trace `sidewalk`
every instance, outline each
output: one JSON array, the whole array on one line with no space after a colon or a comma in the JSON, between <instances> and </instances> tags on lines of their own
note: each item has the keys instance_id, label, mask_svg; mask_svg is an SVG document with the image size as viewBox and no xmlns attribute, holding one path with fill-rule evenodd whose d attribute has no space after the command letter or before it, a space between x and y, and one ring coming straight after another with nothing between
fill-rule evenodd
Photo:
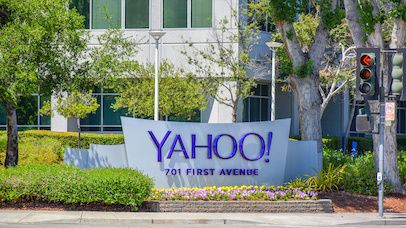
<instances>
[{"instance_id":1,"label":"sidewalk","mask_svg":"<svg viewBox=\"0 0 406 228\"><path fill-rule=\"evenodd\" d=\"M190 226L197 227L217 227L230 225L228 227L264 227L268 226L301 227L327 227L348 226L352 227L369 226L386 226L390 227L399 226L406 226L406 214L386 214L382 220L376 213L352 214L286 214L244 213L141 213L119 212L56 211L36 211L0 210L0 227L21 227L25 225L47 227L47 226L54 227L84 226L89 227L95 226L100 227L169 227L186 227Z\"/></svg>"}]
</instances>

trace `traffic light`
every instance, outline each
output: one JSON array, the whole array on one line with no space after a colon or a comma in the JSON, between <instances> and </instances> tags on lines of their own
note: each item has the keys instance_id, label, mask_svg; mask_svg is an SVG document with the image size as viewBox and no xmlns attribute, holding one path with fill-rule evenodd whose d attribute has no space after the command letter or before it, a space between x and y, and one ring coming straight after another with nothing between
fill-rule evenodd
<instances>
[{"instance_id":1,"label":"traffic light","mask_svg":"<svg viewBox=\"0 0 406 228\"><path fill-rule=\"evenodd\" d=\"M389 65L389 72L391 85L390 90L391 88L391 94L398 97L400 96L400 101L405 101L406 99L406 87L405 70L404 68L406 64L406 49L397 49L397 53L392 54L392 56L390 56Z\"/></svg>"},{"instance_id":2,"label":"traffic light","mask_svg":"<svg viewBox=\"0 0 406 228\"><path fill-rule=\"evenodd\" d=\"M376 48L359 48L356 50L357 54L357 72L356 79L357 93L357 97L356 95L357 100L363 100L362 98L369 100L377 100L379 93L379 87L380 65L380 49Z\"/></svg>"}]
</instances>

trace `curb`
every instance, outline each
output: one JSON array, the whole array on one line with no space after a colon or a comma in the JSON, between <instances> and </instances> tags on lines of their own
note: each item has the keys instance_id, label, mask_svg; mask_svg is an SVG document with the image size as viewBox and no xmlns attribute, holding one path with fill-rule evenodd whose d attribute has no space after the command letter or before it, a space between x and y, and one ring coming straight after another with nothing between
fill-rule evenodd
<instances>
[{"instance_id":1,"label":"curb","mask_svg":"<svg viewBox=\"0 0 406 228\"><path fill-rule=\"evenodd\" d=\"M320 200L294 201L148 201L144 202L140 209L140 212L170 212L209 213L334 213L333 206L331 199L322 199Z\"/></svg>"}]
</instances>

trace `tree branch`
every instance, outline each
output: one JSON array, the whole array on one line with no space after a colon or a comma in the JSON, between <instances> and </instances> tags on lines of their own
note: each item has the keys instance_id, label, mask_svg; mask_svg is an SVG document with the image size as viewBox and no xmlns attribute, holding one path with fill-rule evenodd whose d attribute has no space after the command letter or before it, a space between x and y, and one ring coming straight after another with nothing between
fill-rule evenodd
<instances>
[{"instance_id":1,"label":"tree branch","mask_svg":"<svg viewBox=\"0 0 406 228\"><path fill-rule=\"evenodd\" d=\"M394 26L392 31L391 36L390 48L401 48L405 47L405 42L404 42L406 34L406 25L405 20L404 22L402 18L397 18L396 20L395 18ZM399 4L406 4L406 0L401 0L401 3Z\"/></svg>"},{"instance_id":2,"label":"tree branch","mask_svg":"<svg viewBox=\"0 0 406 228\"><path fill-rule=\"evenodd\" d=\"M287 51L294 67L299 67L305 64L305 58L298 40L293 26L292 23L291 23L284 21L277 21L277 25L278 29L280 32Z\"/></svg>"},{"instance_id":3,"label":"tree branch","mask_svg":"<svg viewBox=\"0 0 406 228\"><path fill-rule=\"evenodd\" d=\"M381 23L378 23L374 25L374 31L373 33L368 35L368 43L376 47L384 48L384 41L382 33L382 27ZM379 3L375 0L371 0L371 3L373 7L372 15L375 17L378 17L380 12L380 8Z\"/></svg>"},{"instance_id":4,"label":"tree branch","mask_svg":"<svg viewBox=\"0 0 406 228\"><path fill-rule=\"evenodd\" d=\"M366 36L365 32L361 28L359 12L358 7L358 1L356 0L344 0L346 16L346 20L353 39L354 43L358 48L367 46L364 40L365 35Z\"/></svg>"}]
</instances>

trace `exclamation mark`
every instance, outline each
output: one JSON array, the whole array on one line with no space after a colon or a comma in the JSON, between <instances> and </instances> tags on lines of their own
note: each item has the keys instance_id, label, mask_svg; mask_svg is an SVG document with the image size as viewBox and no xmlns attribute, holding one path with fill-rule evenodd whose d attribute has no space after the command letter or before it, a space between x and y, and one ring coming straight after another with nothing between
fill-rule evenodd
<instances>
[{"instance_id":1,"label":"exclamation mark","mask_svg":"<svg viewBox=\"0 0 406 228\"><path fill-rule=\"evenodd\" d=\"M265 162L268 163L270 162L270 159L269 159L271 151L271 148L273 136L273 132L269 132L268 135L268 146L267 150L268 148L267 152L268 158L265 159Z\"/></svg>"}]
</instances>

